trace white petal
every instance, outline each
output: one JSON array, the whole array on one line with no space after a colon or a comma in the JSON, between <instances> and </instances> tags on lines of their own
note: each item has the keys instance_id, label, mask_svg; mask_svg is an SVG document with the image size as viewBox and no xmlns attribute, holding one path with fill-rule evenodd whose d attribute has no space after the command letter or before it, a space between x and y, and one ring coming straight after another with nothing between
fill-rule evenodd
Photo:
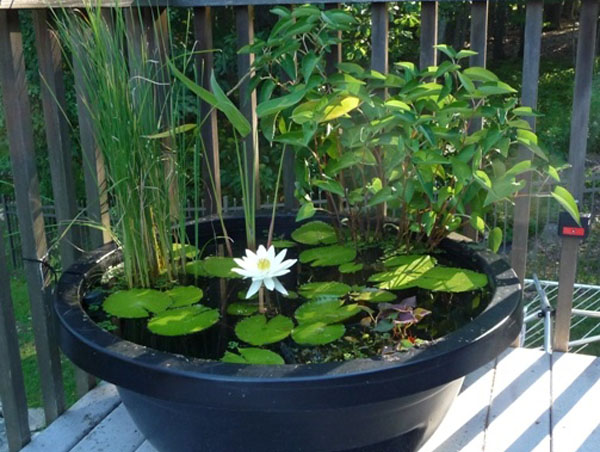
<instances>
[{"instance_id":1,"label":"white petal","mask_svg":"<svg viewBox=\"0 0 600 452\"><path fill-rule=\"evenodd\" d=\"M246 278L252 277L254 273L246 269L238 268L233 268L230 270L241 275L245 277Z\"/></svg>"},{"instance_id":2,"label":"white petal","mask_svg":"<svg viewBox=\"0 0 600 452\"><path fill-rule=\"evenodd\" d=\"M270 273L269 276L270 277L277 277L282 276L289 273L291 271L288 269L277 269L277 270Z\"/></svg>"},{"instance_id":3,"label":"white petal","mask_svg":"<svg viewBox=\"0 0 600 452\"><path fill-rule=\"evenodd\" d=\"M274 288L274 280L271 278L265 278L264 281L265 286L268 290L272 291Z\"/></svg>"},{"instance_id":4,"label":"white petal","mask_svg":"<svg viewBox=\"0 0 600 452\"><path fill-rule=\"evenodd\" d=\"M248 249L246 249L246 255L244 258L244 260L249 259L247 260L252 261L257 260L257 256L252 250Z\"/></svg>"},{"instance_id":5,"label":"white petal","mask_svg":"<svg viewBox=\"0 0 600 452\"><path fill-rule=\"evenodd\" d=\"M246 295L246 299L248 299L252 297L255 293L257 293L260 288L262 284L262 280L253 280L253 281Z\"/></svg>"},{"instance_id":6,"label":"white petal","mask_svg":"<svg viewBox=\"0 0 600 452\"><path fill-rule=\"evenodd\" d=\"M274 265L276 266L279 266L285 257L287 250L288 249L284 249L275 257L274 261Z\"/></svg>"},{"instance_id":7,"label":"white petal","mask_svg":"<svg viewBox=\"0 0 600 452\"><path fill-rule=\"evenodd\" d=\"M289 295L288 294L287 290L284 287L279 281L277 278L273 278L274 285L276 290L285 296Z\"/></svg>"},{"instance_id":8,"label":"white petal","mask_svg":"<svg viewBox=\"0 0 600 452\"><path fill-rule=\"evenodd\" d=\"M263 245L260 245L257 251L256 256L259 258L257 259L265 258L267 254L267 251Z\"/></svg>"},{"instance_id":9,"label":"white petal","mask_svg":"<svg viewBox=\"0 0 600 452\"><path fill-rule=\"evenodd\" d=\"M290 259L283 261L278 267L278 268L285 269L289 268L294 265L297 261L297 259Z\"/></svg>"},{"instance_id":10,"label":"white petal","mask_svg":"<svg viewBox=\"0 0 600 452\"><path fill-rule=\"evenodd\" d=\"M247 262L243 259L237 258L233 258L234 262L240 267L242 268L246 268L247 264Z\"/></svg>"},{"instance_id":11,"label":"white petal","mask_svg":"<svg viewBox=\"0 0 600 452\"><path fill-rule=\"evenodd\" d=\"M275 257L275 250L274 246L271 245L267 251L267 258L272 262L274 261Z\"/></svg>"}]
</instances>

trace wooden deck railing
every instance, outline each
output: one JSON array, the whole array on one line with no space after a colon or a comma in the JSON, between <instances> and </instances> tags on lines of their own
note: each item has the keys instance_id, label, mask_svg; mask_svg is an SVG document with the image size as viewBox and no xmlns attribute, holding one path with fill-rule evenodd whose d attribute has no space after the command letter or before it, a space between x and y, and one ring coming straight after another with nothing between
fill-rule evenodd
<instances>
[{"instance_id":1,"label":"wooden deck railing","mask_svg":"<svg viewBox=\"0 0 600 452\"><path fill-rule=\"evenodd\" d=\"M33 63L25 60L22 34L19 22L19 10L32 9L39 71L42 78L42 104L57 220L61 225L77 215L73 175L76 171L84 171L88 217L109 226L106 196L103 189L105 178L101 155L95 144L91 122L85 108L85 98L78 66L74 67L77 96L80 141L85 164L82 168L74 168L67 124L58 105L65 105L65 89L59 45L53 32L48 7L83 7L86 2L79 0L0 0L0 76L12 164L24 264L31 309L46 420L50 422L63 412L65 407L60 359L50 307L50 279L43 264L48 250L34 151L33 129L25 69ZM120 1L102 3L107 7L143 6L143 15L132 14L128 25L131 33L137 37L165 24L166 11L155 7L192 8L194 16L194 30L198 50L212 49L212 8L233 7L236 15L237 46L252 42L254 34L253 5L268 4L294 4L295 0L186 0ZM0 303L0 396L3 401L10 449L15 452L30 440L23 382L10 295L7 290L5 252L0 241ZM583 192L583 163L585 159L598 12L598 0L581 0L581 7L569 156L572 166L569 187L580 199ZM543 10L543 0L527 0L524 43L522 103L535 109L537 104ZM572 290L575 277L579 240L564 238L562 246L561 291L557 316L555 348L565 350L568 337ZM371 7L372 20L371 39L371 66L382 72L388 71L388 3L372 2ZM520 277L525 275L530 204L528 196L519 197L515 208L514 234L511 261ZM424 1L421 8L420 63L422 67L436 64L438 5L437 1ZM474 0L471 5L470 47L479 53L470 60L471 65L485 66L486 62L489 2L485 0ZM255 183L258 179L258 151L256 98L247 81L241 87L242 111L254 128L246 140L249 161L254 165ZM209 156L208 162L215 175L219 175L219 152L217 116L213 114L203 127L202 134ZM66 243L81 245L80 231L74 228L67 232L68 238L60 248L62 264L66 266L77 257L77 250ZM285 165L284 185L285 207L294 208L292 168L289 161ZM80 371L77 377L78 394L84 394L94 382ZM213 63L212 53L203 53L196 63L209 75ZM238 55L238 73L245 74L252 61L252 55ZM108 240L107 233L97 230L91 241L92 247ZM330 57L332 66L342 53L338 51ZM522 148L521 159L530 158L530 153ZM146 39L149 47L160 45L151 39ZM333 4L335 1L311 2ZM5 232L0 220L0 233Z\"/></svg>"}]
</instances>

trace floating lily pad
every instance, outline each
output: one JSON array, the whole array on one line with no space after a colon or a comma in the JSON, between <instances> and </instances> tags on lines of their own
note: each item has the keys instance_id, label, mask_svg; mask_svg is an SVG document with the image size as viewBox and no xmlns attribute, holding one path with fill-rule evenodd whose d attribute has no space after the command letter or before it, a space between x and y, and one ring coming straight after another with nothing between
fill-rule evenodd
<instances>
[{"instance_id":1,"label":"floating lily pad","mask_svg":"<svg viewBox=\"0 0 600 452\"><path fill-rule=\"evenodd\" d=\"M378 288L385 289L398 290L413 287L412 283L435 266L436 260L430 256L426 255L414 255L410 256L398 256L394 258L397 265L393 270L372 275L368 281L380 282Z\"/></svg>"},{"instance_id":2,"label":"floating lily pad","mask_svg":"<svg viewBox=\"0 0 600 452\"><path fill-rule=\"evenodd\" d=\"M343 264L338 267L339 272L345 274L354 273L359 271L363 269L364 265L361 263L352 262L348 262Z\"/></svg>"},{"instance_id":3,"label":"floating lily pad","mask_svg":"<svg viewBox=\"0 0 600 452\"><path fill-rule=\"evenodd\" d=\"M345 326L342 324L329 325L323 322L317 322L313 323L301 324L292 330L292 339L297 343L303 345L321 345L330 343L342 337L345 333Z\"/></svg>"},{"instance_id":4,"label":"floating lily pad","mask_svg":"<svg viewBox=\"0 0 600 452\"><path fill-rule=\"evenodd\" d=\"M300 253L299 258L301 263L307 263L311 262L311 267L330 266L336 266L353 261L356 257L356 250L353 246L333 245L309 249L308 249Z\"/></svg>"},{"instance_id":5,"label":"floating lily pad","mask_svg":"<svg viewBox=\"0 0 600 452\"><path fill-rule=\"evenodd\" d=\"M458 292L470 291L482 288L486 286L488 282L487 276L484 274L465 269L451 267L437 266L427 272L414 282L416 286L433 291Z\"/></svg>"},{"instance_id":6,"label":"floating lily pad","mask_svg":"<svg viewBox=\"0 0 600 452\"><path fill-rule=\"evenodd\" d=\"M173 243L172 248L174 255L176 259L180 258L183 253L186 259L192 259L196 257L199 253L199 249L196 247L190 244Z\"/></svg>"},{"instance_id":7,"label":"floating lily pad","mask_svg":"<svg viewBox=\"0 0 600 452\"><path fill-rule=\"evenodd\" d=\"M187 306L191 305L201 300L203 296L203 291L199 288L195 286L178 286L165 292L173 301L170 307L173 308Z\"/></svg>"},{"instance_id":8,"label":"floating lily pad","mask_svg":"<svg viewBox=\"0 0 600 452\"><path fill-rule=\"evenodd\" d=\"M271 243L276 249L280 249L294 247L298 244L294 242L289 240L273 240Z\"/></svg>"},{"instance_id":9,"label":"floating lily pad","mask_svg":"<svg viewBox=\"0 0 600 452\"><path fill-rule=\"evenodd\" d=\"M185 270L187 274L194 276L201 277L205 277L209 276L204 267L204 262L200 260L196 260L198 261L187 262L185 266Z\"/></svg>"},{"instance_id":10,"label":"floating lily pad","mask_svg":"<svg viewBox=\"0 0 600 452\"><path fill-rule=\"evenodd\" d=\"M299 296L297 292L293 291L290 290L286 296L284 296L285 298L292 299L297 299Z\"/></svg>"},{"instance_id":11,"label":"floating lily pad","mask_svg":"<svg viewBox=\"0 0 600 452\"><path fill-rule=\"evenodd\" d=\"M218 310L198 304L196 305L169 310L156 315L148 323L148 328L155 334L166 336L178 336L190 334L198 332L208 328L218 322L219 318L219 314Z\"/></svg>"},{"instance_id":12,"label":"floating lily pad","mask_svg":"<svg viewBox=\"0 0 600 452\"><path fill-rule=\"evenodd\" d=\"M293 323L290 318L280 315L277 316L268 321L264 315L256 315L240 321L235 327L235 331L236 335L239 339L252 345L258 346L278 342L284 339L289 335L293 328Z\"/></svg>"},{"instance_id":13,"label":"floating lily pad","mask_svg":"<svg viewBox=\"0 0 600 452\"><path fill-rule=\"evenodd\" d=\"M330 225L322 221L312 221L301 226L291 233L291 237L296 241L300 243L309 245L328 244L332 244L337 241L337 237L334 228Z\"/></svg>"},{"instance_id":14,"label":"floating lily pad","mask_svg":"<svg viewBox=\"0 0 600 452\"><path fill-rule=\"evenodd\" d=\"M365 302L376 303L389 302L394 300L398 297L394 293L387 291L367 288L355 296L353 296L354 300L359 301Z\"/></svg>"},{"instance_id":15,"label":"floating lily pad","mask_svg":"<svg viewBox=\"0 0 600 452\"><path fill-rule=\"evenodd\" d=\"M328 324L340 322L349 318L355 315L361 311L360 307L356 304L343 304L343 300L335 299L318 299L306 302L297 308L294 315L297 320L300 324L307 323L322 322Z\"/></svg>"},{"instance_id":16,"label":"floating lily pad","mask_svg":"<svg viewBox=\"0 0 600 452\"><path fill-rule=\"evenodd\" d=\"M300 286L298 290L300 295L306 298L311 299L323 297L338 298L348 293L352 288L346 284L339 282L331 281L329 282L320 282L306 283Z\"/></svg>"},{"instance_id":17,"label":"floating lily pad","mask_svg":"<svg viewBox=\"0 0 600 452\"><path fill-rule=\"evenodd\" d=\"M285 363L284 359L278 354L269 350L248 347L250 348L239 348L238 350L239 354L227 351L224 355L221 361L230 363L249 364L280 365Z\"/></svg>"},{"instance_id":18,"label":"floating lily pad","mask_svg":"<svg viewBox=\"0 0 600 452\"><path fill-rule=\"evenodd\" d=\"M156 290L148 289L132 289L118 291L108 296L103 303L103 310L109 314L122 318L143 318L148 317L150 313L159 313L167 309L172 303L172 299L164 293Z\"/></svg>"},{"instance_id":19,"label":"floating lily pad","mask_svg":"<svg viewBox=\"0 0 600 452\"><path fill-rule=\"evenodd\" d=\"M244 316L248 316L253 314L258 311L258 304L253 303L236 302L238 303L232 303L228 306L227 311L228 314L233 315Z\"/></svg>"},{"instance_id":20,"label":"floating lily pad","mask_svg":"<svg viewBox=\"0 0 600 452\"><path fill-rule=\"evenodd\" d=\"M204 270L208 275L221 278L240 278L241 276L236 273L231 271L231 269L237 267L237 265L232 258L226 257L220 257L212 256L206 258L202 261Z\"/></svg>"}]
</instances>

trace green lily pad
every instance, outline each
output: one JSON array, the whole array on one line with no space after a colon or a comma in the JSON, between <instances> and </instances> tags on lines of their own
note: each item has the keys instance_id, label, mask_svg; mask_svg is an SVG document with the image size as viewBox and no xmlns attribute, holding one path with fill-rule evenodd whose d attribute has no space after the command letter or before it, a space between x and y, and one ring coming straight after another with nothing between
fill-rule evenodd
<instances>
[{"instance_id":1,"label":"green lily pad","mask_svg":"<svg viewBox=\"0 0 600 452\"><path fill-rule=\"evenodd\" d=\"M413 287L412 283L435 266L436 260L430 256L426 255L413 255L409 256L398 256L394 258L397 265L393 270L372 275L368 280L381 283L377 286L381 289L387 289L396 290Z\"/></svg>"},{"instance_id":2,"label":"green lily pad","mask_svg":"<svg viewBox=\"0 0 600 452\"><path fill-rule=\"evenodd\" d=\"M414 281L414 285L421 288L433 291L458 292L463 292L470 291L482 288L486 286L488 282L487 276L484 274L465 269L451 267L437 266L421 276L418 280Z\"/></svg>"},{"instance_id":3,"label":"green lily pad","mask_svg":"<svg viewBox=\"0 0 600 452\"><path fill-rule=\"evenodd\" d=\"M247 347L249 348L239 348L238 350L239 354L227 351L225 353L221 361L223 362L245 364L255 364L274 365L285 364L284 359L278 354L269 350Z\"/></svg>"},{"instance_id":4,"label":"green lily pad","mask_svg":"<svg viewBox=\"0 0 600 452\"><path fill-rule=\"evenodd\" d=\"M185 266L185 270L187 274L198 277L207 277L210 275L206 271L204 267L204 262L201 260L196 260L198 261L187 262Z\"/></svg>"},{"instance_id":5,"label":"green lily pad","mask_svg":"<svg viewBox=\"0 0 600 452\"><path fill-rule=\"evenodd\" d=\"M264 315L255 315L255 316L244 319L237 323L235 327L236 336L241 340L255 346L261 346L267 344L278 342L286 338L290 333L293 328L293 323L291 319L282 315L277 316L268 321Z\"/></svg>"},{"instance_id":6,"label":"green lily pad","mask_svg":"<svg viewBox=\"0 0 600 452\"><path fill-rule=\"evenodd\" d=\"M298 290L300 295L308 299L320 298L321 297L338 298L348 293L352 288L346 284L339 282L331 281L329 282L318 282L306 283L300 286Z\"/></svg>"},{"instance_id":7,"label":"green lily pad","mask_svg":"<svg viewBox=\"0 0 600 452\"><path fill-rule=\"evenodd\" d=\"M280 249L293 247L297 246L297 243L289 240L274 240L270 243L277 249Z\"/></svg>"},{"instance_id":8,"label":"green lily pad","mask_svg":"<svg viewBox=\"0 0 600 452\"><path fill-rule=\"evenodd\" d=\"M227 311L228 314L233 315L244 316L248 316L253 314L258 311L258 305L253 303L235 302L237 303L232 303L228 306Z\"/></svg>"},{"instance_id":9,"label":"green lily pad","mask_svg":"<svg viewBox=\"0 0 600 452\"><path fill-rule=\"evenodd\" d=\"M196 305L169 310L156 315L148 322L148 329L155 334L166 336L180 336L199 332L210 327L219 321L219 314L218 310L198 304Z\"/></svg>"},{"instance_id":10,"label":"green lily pad","mask_svg":"<svg viewBox=\"0 0 600 452\"><path fill-rule=\"evenodd\" d=\"M211 276L222 278L239 278L242 276L230 270L238 266L237 265L232 258L226 257L220 257L212 256L206 258L202 261L204 269L207 274Z\"/></svg>"},{"instance_id":11,"label":"green lily pad","mask_svg":"<svg viewBox=\"0 0 600 452\"><path fill-rule=\"evenodd\" d=\"M312 262L311 267L330 266L336 266L353 261L356 257L356 250L353 246L333 245L308 249L300 253L299 257L300 263L307 263Z\"/></svg>"},{"instance_id":12,"label":"green lily pad","mask_svg":"<svg viewBox=\"0 0 600 452\"><path fill-rule=\"evenodd\" d=\"M398 297L393 293L388 291L382 290L370 289L368 288L357 294L357 296L353 296L354 300L359 301L365 302L376 303L389 302L394 300Z\"/></svg>"},{"instance_id":13,"label":"green lily pad","mask_svg":"<svg viewBox=\"0 0 600 452\"><path fill-rule=\"evenodd\" d=\"M343 274L355 273L363 269L364 265L361 263L352 262L348 262L343 264L338 267L338 271Z\"/></svg>"},{"instance_id":14,"label":"green lily pad","mask_svg":"<svg viewBox=\"0 0 600 452\"><path fill-rule=\"evenodd\" d=\"M330 343L342 337L345 333L345 326L342 324L329 325L323 322L317 322L313 323L301 324L292 330L292 339L297 343L301 345L321 345Z\"/></svg>"},{"instance_id":15,"label":"green lily pad","mask_svg":"<svg viewBox=\"0 0 600 452\"><path fill-rule=\"evenodd\" d=\"M330 225L322 221L312 221L301 226L291 233L292 239L300 243L309 245L328 244L332 244L337 241L337 237L334 228Z\"/></svg>"},{"instance_id":16,"label":"green lily pad","mask_svg":"<svg viewBox=\"0 0 600 452\"><path fill-rule=\"evenodd\" d=\"M201 300L203 296L203 291L199 288L195 286L178 286L165 292L173 301L170 307L174 308L192 305L193 304Z\"/></svg>"},{"instance_id":17,"label":"green lily pad","mask_svg":"<svg viewBox=\"0 0 600 452\"><path fill-rule=\"evenodd\" d=\"M104 311L111 315L122 318L143 318L148 317L150 313L159 313L167 309L172 303L172 299L166 294L157 290L147 289L132 289L128 290L120 290L110 295L104 300L103 305Z\"/></svg>"},{"instance_id":18,"label":"green lily pad","mask_svg":"<svg viewBox=\"0 0 600 452\"><path fill-rule=\"evenodd\" d=\"M361 311L360 307L356 304L343 305L343 300L335 299L322 299L312 300L304 303L296 309L294 316L300 324L305 323L309 323L320 322L330 324L340 322L349 318L355 315Z\"/></svg>"},{"instance_id":19,"label":"green lily pad","mask_svg":"<svg viewBox=\"0 0 600 452\"><path fill-rule=\"evenodd\" d=\"M183 253L186 259L192 259L196 257L199 253L199 249L196 247L190 244L173 243L172 248L175 259L179 259Z\"/></svg>"},{"instance_id":20,"label":"green lily pad","mask_svg":"<svg viewBox=\"0 0 600 452\"><path fill-rule=\"evenodd\" d=\"M293 291L290 290L286 296L284 296L284 298L293 299L298 299L299 296L297 292Z\"/></svg>"}]
</instances>

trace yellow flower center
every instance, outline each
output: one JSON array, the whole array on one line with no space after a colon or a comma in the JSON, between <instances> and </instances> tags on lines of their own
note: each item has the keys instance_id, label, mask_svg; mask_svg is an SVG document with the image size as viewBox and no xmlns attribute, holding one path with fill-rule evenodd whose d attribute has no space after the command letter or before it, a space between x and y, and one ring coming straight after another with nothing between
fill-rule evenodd
<instances>
[{"instance_id":1,"label":"yellow flower center","mask_svg":"<svg viewBox=\"0 0 600 452\"><path fill-rule=\"evenodd\" d=\"M271 263L268 259L264 258L262 258L258 260L257 267L260 271L265 271L270 269Z\"/></svg>"}]
</instances>

